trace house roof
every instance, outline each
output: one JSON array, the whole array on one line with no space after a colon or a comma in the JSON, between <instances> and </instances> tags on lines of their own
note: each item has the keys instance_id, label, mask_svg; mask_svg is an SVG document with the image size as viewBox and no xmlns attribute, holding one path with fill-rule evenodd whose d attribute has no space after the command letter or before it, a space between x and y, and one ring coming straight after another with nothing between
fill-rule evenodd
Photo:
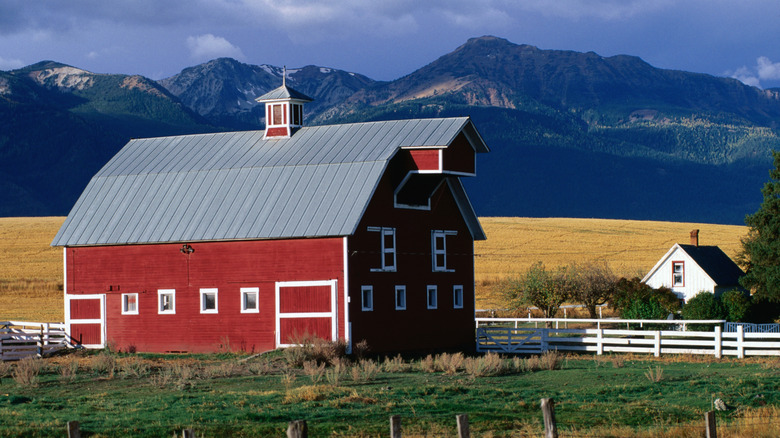
<instances>
[{"instance_id":1,"label":"house roof","mask_svg":"<svg viewBox=\"0 0 780 438\"><path fill-rule=\"evenodd\" d=\"M263 140L263 131L251 131L190 135L132 140L109 161L90 181L52 242L52 246L104 245L219 240L232 240L340 236L353 234L389 161L401 147L425 147L448 146L462 131L478 153L488 150L468 117L359 123L300 128L292 137ZM449 177L451 190L475 239L486 238L457 177Z\"/></svg>"},{"instance_id":2,"label":"house roof","mask_svg":"<svg viewBox=\"0 0 780 438\"><path fill-rule=\"evenodd\" d=\"M734 261L730 258L717 246L699 246L687 244L675 244L642 280L643 283L648 280L671 256L678 248L685 252L713 281L716 285L724 287L731 286L735 286L739 284L738 280L744 273Z\"/></svg>"}]
</instances>

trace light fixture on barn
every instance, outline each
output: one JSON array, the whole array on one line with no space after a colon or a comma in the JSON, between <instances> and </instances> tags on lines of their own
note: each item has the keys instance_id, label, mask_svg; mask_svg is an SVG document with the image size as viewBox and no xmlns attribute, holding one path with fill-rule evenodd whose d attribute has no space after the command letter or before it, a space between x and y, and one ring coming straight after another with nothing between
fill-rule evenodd
<instances>
[{"instance_id":1,"label":"light fixture on barn","mask_svg":"<svg viewBox=\"0 0 780 438\"><path fill-rule=\"evenodd\" d=\"M184 243L180 249L180 252L184 254L190 254L194 252L194 248L191 246L185 243L185 245Z\"/></svg>"}]
</instances>

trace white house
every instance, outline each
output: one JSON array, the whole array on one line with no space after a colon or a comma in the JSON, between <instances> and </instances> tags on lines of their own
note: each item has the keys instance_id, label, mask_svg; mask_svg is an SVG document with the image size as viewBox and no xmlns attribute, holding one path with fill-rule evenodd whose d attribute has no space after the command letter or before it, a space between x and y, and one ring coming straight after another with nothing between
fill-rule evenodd
<instances>
[{"instance_id":1,"label":"white house","mask_svg":"<svg viewBox=\"0 0 780 438\"><path fill-rule=\"evenodd\" d=\"M677 294L679 298L687 302L691 298L702 291L708 291L717 295L728 290L740 288L738 280L744 273L718 246L700 246L698 240L698 230L692 230L690 244L675 244L655 265L641 281L654 288L667 287Z\"/></svg>"}]
</instances>

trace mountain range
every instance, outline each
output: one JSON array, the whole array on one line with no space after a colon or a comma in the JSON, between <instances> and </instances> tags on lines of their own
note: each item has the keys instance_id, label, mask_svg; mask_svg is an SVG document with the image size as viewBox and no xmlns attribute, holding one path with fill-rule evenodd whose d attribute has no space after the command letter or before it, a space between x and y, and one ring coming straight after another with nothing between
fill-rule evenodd
<instances>
[{"instance_id":1,"label":"mountain range","mask_svg":"<svg viewBox=\"0 0 780 438\"><path fill-rule=\"evenodd\" d=\"M479 157L477 177L464 180L477 213L483 216L565 216L705 222L738 224L758 207L771 162L771 150L780 149L780 90L752 88L734 79L656 68L633 56L602 57L594 53L545 50L488 36L470 39L460 47L404 77L389 82L375 81L360 74L316 66L285 70L288 85L316 99L304 108L307 125L424 117L470 115L492 152ZM65 215L91 177L129 138L263 128L262 109L253 99L281 84L283 67L245 64L226 57L188 68L174 76L157 81L139 76L94 73L48 60L0 75L0 216Z\"/></svg>"}]
</instances>

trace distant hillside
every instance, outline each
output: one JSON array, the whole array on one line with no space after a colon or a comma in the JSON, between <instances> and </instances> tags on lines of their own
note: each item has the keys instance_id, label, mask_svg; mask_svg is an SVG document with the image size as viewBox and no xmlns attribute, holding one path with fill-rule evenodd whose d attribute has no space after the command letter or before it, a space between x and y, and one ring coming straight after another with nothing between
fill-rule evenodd
<instances>
[{"instance_id":1,"label":"distant hillside","mask_svg":"<svg viewBox=\"0 0 780 438\"><path fill-rule=\"evenodd\" d=\"M264 108L255 102L256 98L281 85L283 72L282 68L266 65L255 66L241 63L229 58L221 58L193 67L187 68L178 74L160 81L162 85L185 104L217 126L223 126L235 129L257 129L263 127ZM290 86L314 99L306 108L305 117L309 119L345 99L374 81L364 76L339 70L314 66L308 66L298 69L287 70L287 80Z\"/></svg>"},{"instance_id":2,"label":"distant hillside","mask_svg":"<svg viewBox=\"0 0 780 438\"><path fill-rule=\"evenodd\" d=\"M358 74L317 66L287 70L288 84L315 99L304 110L307 125L425 117L470 115L493 152L479 157L477 178L464 178L473 205L481 216L594 217L742 224L744 216L756 210L761 200L760 188L767 178L773 149L780 149L780 89L761 90L728 78L656 68L633 56L602 57L596 54L540 49L494 37L475 38L407 76L388 82L378 82ZM130 138L196 132L263 128L262 109L253 99L281 84L282 68L268 65L249 65L223 57L188 69L158 82L137 76L95 74L57 63L45 62L10 72L0 72L0 114L7 123L0 125L0 215L66 214L91 175Z\"/></svg>"}]
</instances>

